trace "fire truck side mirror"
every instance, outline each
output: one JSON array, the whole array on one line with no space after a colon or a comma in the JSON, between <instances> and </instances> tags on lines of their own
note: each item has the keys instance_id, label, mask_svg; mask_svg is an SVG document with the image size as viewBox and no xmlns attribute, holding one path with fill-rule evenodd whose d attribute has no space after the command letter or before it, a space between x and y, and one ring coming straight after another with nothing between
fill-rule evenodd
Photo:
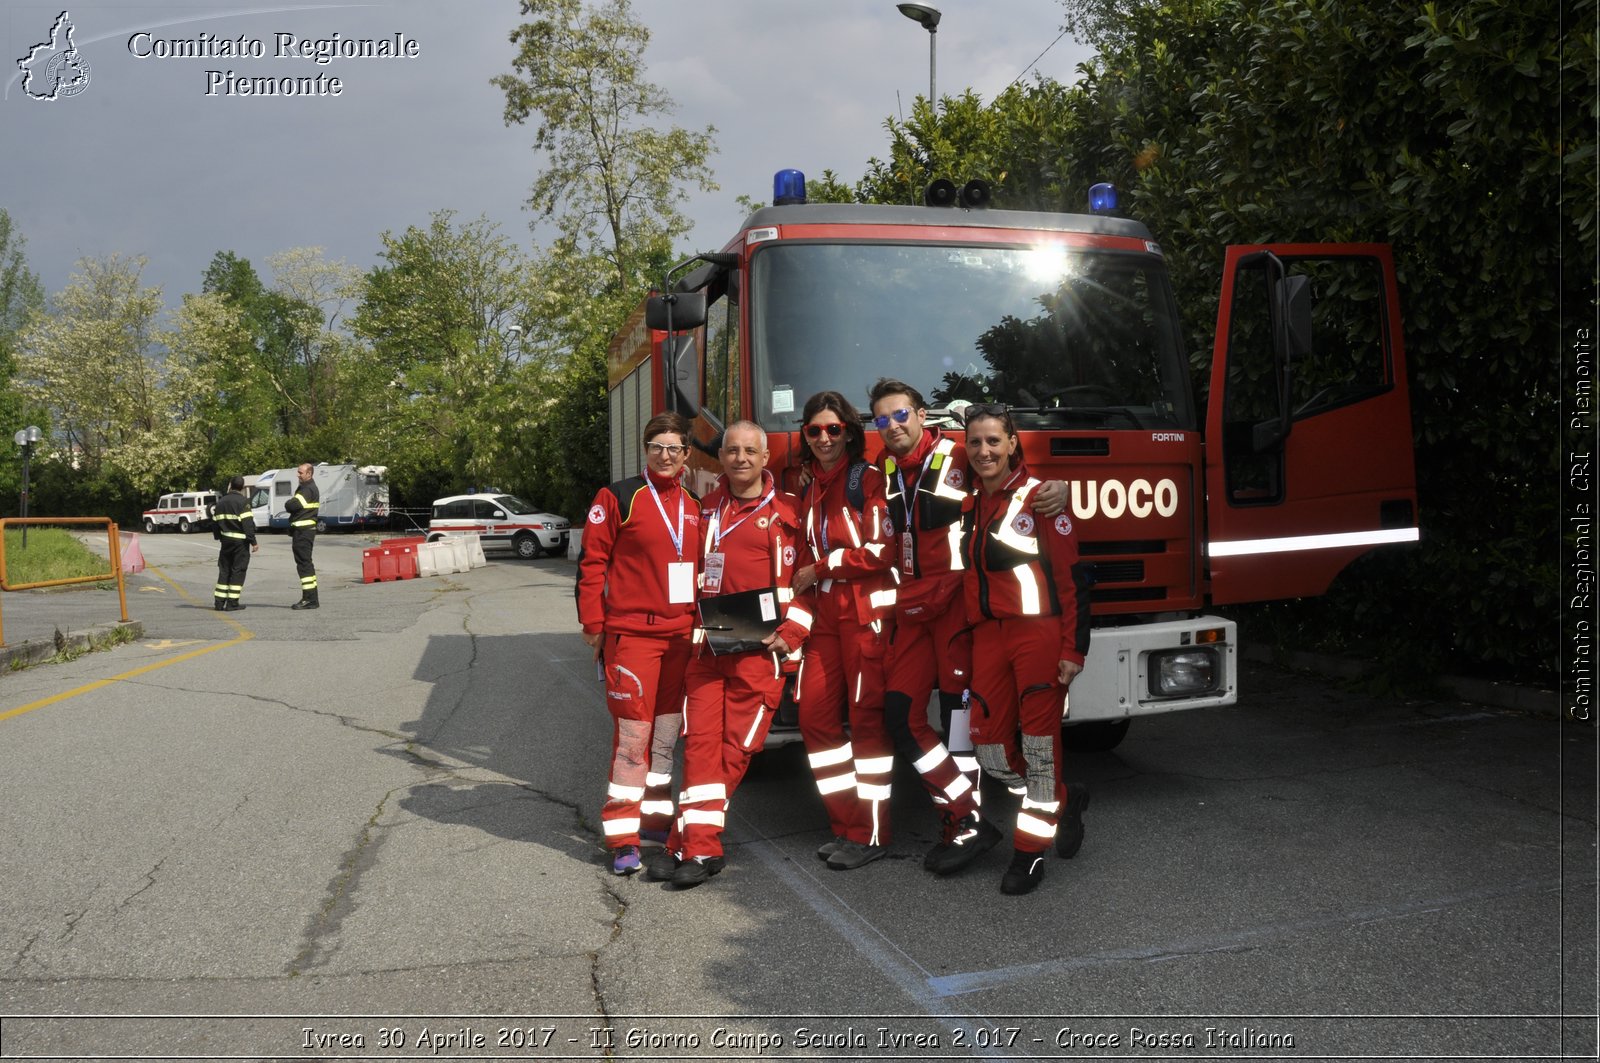
<instances>
[{"instance_id":1,"label":"fire truck side mirror","mask_svg":"<svg viewBox=\"0 0 1600 1063\"><path fill-rule=\"evenodd\" d=\"M1282 303L1278 318L1283 324L1283 334L1285 349L1279 352L1279 357L1285 357L1291 362L1299 361L1310 355L1312 348L1312 332L1311 315L1312 293L1310 278L1303 275L1288 275L1283 278L1278 287L1278 296Z\"/></svg>"},{"instance_id":2,"label":"fire truck side mirror","mask_svg":"<svg viewBox=\"0 0 1600 1063\"><path fill-rule=\"evenodd\" d=\"M685 331L698 328L705 324L707 312L706 296L704 291L694 291L650 296L646 306L646 323L648 328L660 331Z\"/></svg>"},{"instance_id":3,"label":"fire truck side mirror","mask_svg":"<svg viewBox=\"0 0 1600 1063\"><path fill-rule=\"evenodd\" d=\"M680 334L668 338L664 348L669 394L673 400L670 407L691 417L698 413L701 403L700 378L696 364L696 344L693 336Z\"/></svg>"}]
</instances>

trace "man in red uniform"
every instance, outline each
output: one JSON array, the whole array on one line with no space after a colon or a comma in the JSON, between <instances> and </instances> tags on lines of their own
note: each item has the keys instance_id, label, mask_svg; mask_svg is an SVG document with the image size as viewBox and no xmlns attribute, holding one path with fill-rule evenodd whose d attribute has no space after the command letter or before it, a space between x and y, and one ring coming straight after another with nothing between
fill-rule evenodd
<instances>
[{"instance_id":1,"label":"man in red uniform","mask_svg":"<svg viewBox=\"0 0 1600 1063\"><path fill-rule=\"evenodd\" d=\"M798 681L800 725L813 774L829 818L833 837L816 851L832 870L853 870L885 855L890 841L889 802L894 753L883 723L883 661L895 600L893 541L881 471L863 460L865 441L860 415L836 390L813 394L802 411L803 433L812 453L811 478L804 496L804 529L812 560L794 575L797 594L817 588L815 617Z\"/></svg>"},{"instance_id":2,"label":"man in red uniform","mask_svg":"<svg viewBox=\"0 0 1600 1063\"><path fill-rule=\"evenodd\" d=\"M762 748L784 688L783 658L805 640L813 621L810 607L795 599L790 585L801 538L798 498L780 489L765 467L769 456L765 432L751 421L738 421L726 428L719 454L724 472L722 481L702 499L702 601L741 595L754 602L761 618L778 624L761 644L739 649L705 628L695 630L697 648L686 675L683 775L676 826L664 849L648 862L648 876L683 889L699 885L722 868L724 856L721 840L729 800L747 771L752 755Z\"/></svg>"},{"instance_id":3,"label":"man in red uniform","mask_svg":"<svg viewBox=\"0 0 1600 1063\"><path fill-rule=\"evenodd\" d=\"M1032 505L1041 483L1029 475L1010 413L1002 406L975 406L966 420L968 460L979 486L964 515L965 606L973 627L974 655L972 734L981 766L1022 798L1015 825L1013 861L1000 882L1003 894L1029 893L1043 880L1043 855L1053 840L1061 857L1074 857L1083 839L1082 814L1088 803L1088 790L1064 783L1061 728L1067 688L1083 666L1090 639L1089 571L1080 562L1074 528L1067 514L1046 518Z\"/></svg>"},{"instance_id":4,"label":"man in red uniform","mask_svg":"<svg viewBox=\"0 0 1600 1063\"><path fill-rule=\"evenodd\" d=\"M665 412L645 425L646 474L609 485L598 493L588 515L579 562L577 597L583 636L603 665L607 707L615 720L609 784L601 818L614 873L624 876L640 870L640 831L666 836L672 817L672 757L682 718L683 678L690 656L700 532L700 502L679 482L687 456L689 425L680 414Z\"/></svg>"},{"instance_id":5,"label":"man in red uniform","mask_svg":"<svg viewBox=\"0 0 1600 1063\"><path fill-rule=\"evenodd\" d=\"M874 422L886 449L879 463L886 480L887 501L897 538L895 555L900 577L893 632L886 660L885 724L899 754L916 767L941 817L941 838L924 859L925 868L943 876L961 870L999 841L1001 833L980 815L979 765L972 748L966 699L972 658L971 637L962 597L961 511L972 485L965 449L936 428L927 426L925 401L917 389L897 379L881 378L869 392ZM1050 481L1039 488L1039 512L1052 517L1064 509L1068 489L1061 481ZM929 724L925 707L937 686L944 743Z\"/></svg>"}]
</instances>

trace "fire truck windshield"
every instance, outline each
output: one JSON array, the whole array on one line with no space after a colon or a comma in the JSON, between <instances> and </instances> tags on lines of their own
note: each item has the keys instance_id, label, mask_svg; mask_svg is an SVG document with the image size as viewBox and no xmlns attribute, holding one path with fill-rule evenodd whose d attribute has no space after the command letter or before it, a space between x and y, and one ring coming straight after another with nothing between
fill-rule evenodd
<instances>
[{"instance_id":1,"label":"fire truck windshield","mask_svg":"<svg viewBox=\"0 0 1600 1063\"><path fill-rule=\"evenodd\" d=\"M792 430L805 399L818 390L837 389L864 409L868 391L878 377L897 377L919 389L934 412L957 400L1012 404L1020 427L1067 429L1194 428L1194 412L1176 312L1162 262L1152 255L1089 249L860 243L838 244L797 242L768 244L753 255L749 293L751 369L757 420L769 430Z\"/></svg>"}]
</instances>

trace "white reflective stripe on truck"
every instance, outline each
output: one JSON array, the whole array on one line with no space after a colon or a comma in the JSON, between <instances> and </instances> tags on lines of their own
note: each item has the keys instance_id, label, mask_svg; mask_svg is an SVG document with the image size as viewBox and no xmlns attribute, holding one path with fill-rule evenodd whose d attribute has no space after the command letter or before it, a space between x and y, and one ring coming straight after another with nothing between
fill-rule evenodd
<instances>
[{"instance_id":1,"label":"white reflective stripe on truck","mask_svg":"<svg viewBox=\"0 0 1600 1063\"><path fill-rule=\"evenodd\" d=\"M1419 541L1420 535L1419 528L1408 528L1310 535L1275 538L1213 542L1207 546L1207 555L1214 557L1241 556L1358 546L1372 546L1384 544Z\"/></svg>"}]
</instances>

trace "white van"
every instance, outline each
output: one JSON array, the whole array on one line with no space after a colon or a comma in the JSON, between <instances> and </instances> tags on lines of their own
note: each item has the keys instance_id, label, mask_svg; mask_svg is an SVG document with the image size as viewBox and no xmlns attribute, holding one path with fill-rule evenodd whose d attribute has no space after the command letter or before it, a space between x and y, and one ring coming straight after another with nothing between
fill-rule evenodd
<instances>
[{"instance_id":1,"label":"white van","mask_svg":"<svg viewBox=\"0 0 1600 1063\"><path fill-rule=\"evenodd\" d=\"M143 528L146 533L152 534L159 530L175 529L183 533L211 529L212 509L218 498L216 491L188 491L162 494L155 508L144 511L142 515Z\"/></svg>"}]
</instances>

